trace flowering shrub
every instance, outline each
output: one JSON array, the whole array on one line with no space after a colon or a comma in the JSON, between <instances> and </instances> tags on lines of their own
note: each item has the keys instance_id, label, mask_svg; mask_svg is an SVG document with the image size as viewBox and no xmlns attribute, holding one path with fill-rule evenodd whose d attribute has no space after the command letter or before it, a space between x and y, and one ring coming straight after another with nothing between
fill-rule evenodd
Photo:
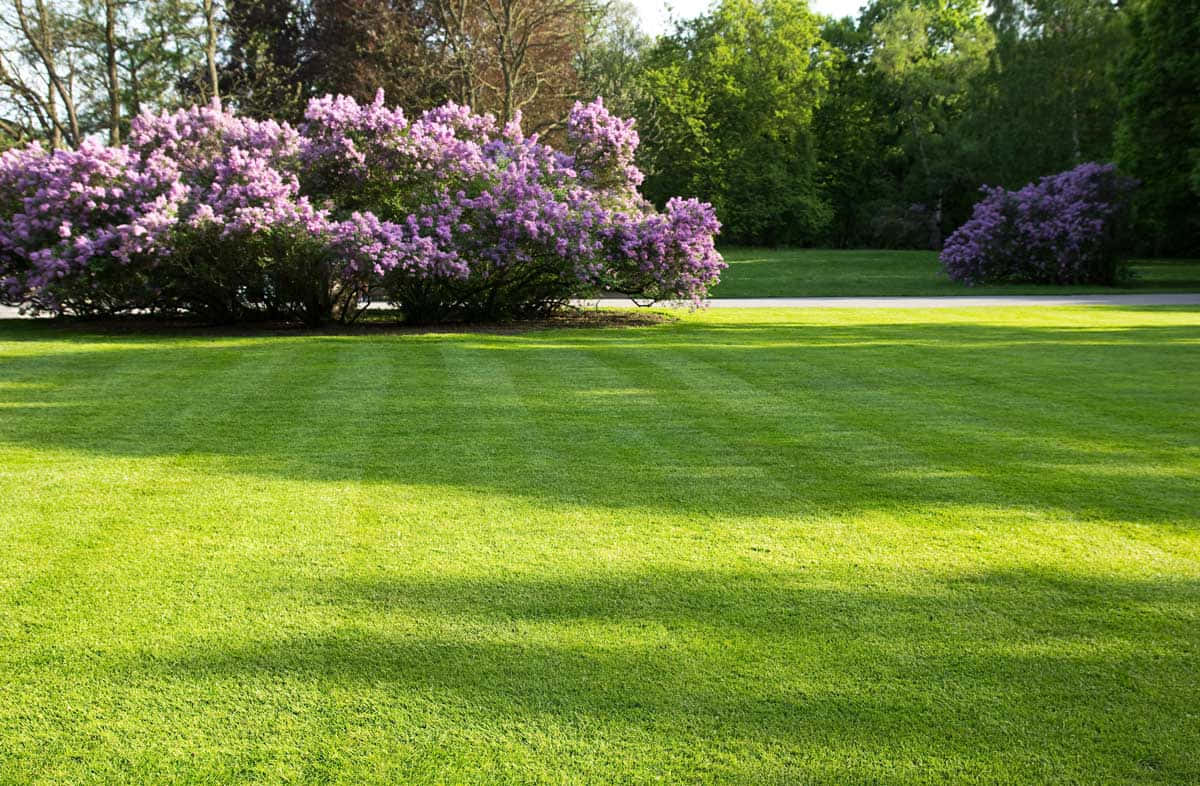
<instances>
[{"instance_id":1,"label":"flowering shrub","mask_svg":"<svg viewBox=\"0 0 1200 786\"><path fill-rule=\"evenodd\" d=\"M348 318L355 313L370 281L337 253L338 227L327 210L317 209L301 191L297 173L301 140L298 132L285 124L239 118L214 105L137 118L131 128L130 145L143 169L165 194L146 215L155 217L155 242L150 249L149 279L155 283L153 302L160 308L201 314L213 319L238 321L258 314L295 317L314 325L328 318Z\"/></svg>"},{"instance_id":2,"label":"flowering shrub","mask_svg":"<svg viewBox=\"0 0 1200 786\"><path fill-rule=\"evenodd\" d=\"M940 256L952 279L969 285L998 282L1017 282L1067 284L1115 284L1121 272L1116 233L1135 182L1116 173L1114 166L1088 163L1066 172L1047 177L1016 191L984 187L985 197L975 206L972 218L948 238Z\"/></svg>"},{"instance_id":3,"label":"flowering shrub","mask_svg":"<svg viewBox=\"0 0 1200 786\"><path fill-rule=\"evenodd\" d=\"M313 100L301 127L241 118L214 105L135 119L127 146L112 148L87 143L78 150L49 152L33 146L0 154L0 298L38 310L86 314L138 309L191 313L224 320L283 315L314 324L330 319L353 319L371 292L381 292L411 319L504 318L543 313L598 287L660 299L702 299L725 265L712 244L719 227L710 205L674 199L660 215L636 191L642 175L632 163L638 140L631 122L612 117L600 102L575 106L568 123L569 154L523 135L517 120L500 129L492 117L450 104L408 120L400 110L386 107L381 94L369 105L342 96Z\"/></svg>"},{"instance_id":4,"label":"flowering shrub","mask_svg":"<svg viewBox=\"0 0 1200 786\"><path fill-rule=\"evenodd\" d=\"M78 150L47 153L37 144L0 153L0 295L8 302L27 302L40 310L92 313L111 310L127 299L142 304L130 289L135 276L124 267L132 257L149 247L146 212L141 206L156 203L162 189L139 172L129 148L107 148L86 141Z\"/></svg>"},{"instance_id":5,"label":"flowering shrub","mask_svg":"<svg viewBox=\"0 0 1200 786\"><path fill-rule=\"evenodd\" d=\"M385 108L381 95L366 106L344 97L315 100L308 107L301 151L306 191L317 199L358 210L349 247L372 249L360 262L377 264L387 298L415 319L428 320L457 316L490 320L540 314L555 309L570 297L599 287L662 299L702 299L725 265L712 244L719 226L709 205L674 203L661 216L636 192L642 174L632 165L638 139L631 122L611 116L600 101L574 107L567 126L570 155L523 135L518 119L499 129L494 120L450 103L410 121L399 111Z\"/></svg>"}]
</instances>

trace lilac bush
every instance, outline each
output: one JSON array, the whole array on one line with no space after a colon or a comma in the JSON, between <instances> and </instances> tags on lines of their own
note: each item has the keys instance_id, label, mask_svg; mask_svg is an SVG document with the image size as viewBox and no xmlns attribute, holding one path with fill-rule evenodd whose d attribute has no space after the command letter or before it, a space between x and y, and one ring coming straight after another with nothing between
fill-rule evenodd
<instances>
[{"instance_id":1,"label":"lilac bush","mask_svg":"<svg viewBox=\"0 0 1200 786\"><path fill-rule=\"evenodd\" d=\"M1016 191L984 187L985 197L975 206L972 218L948 237L940 257L951 279L970 285L1005 282L1061 284L1115 284L1121 274L1117 231L1136 181L1120 176L1112 165L1086 163L1066 172L1043 178Z\"/></svg>"},{"instance_id":2,"label":"lilac bush","mask_svg":"<svg viewBox=\"0 0 1200 786\"><path fill-rule=\"evenodd\" d=\"M712 244L719 226L709 206L690 202L687 210L676 204L660 215L636 192L643 176L632 164L638 140L631 122L611 116L600 101L574 107L567 126L571 153L563 153L521 132L519 118L500 129L492 118L450 103L410 121L399 111L386 109L381 95L366 106L344 97L315 100L308 108L301 152L306 191L331 204L358 210L363 229L356 243L375 249L370 259L385 259L380 282L389 300L416 319L439 319L454 315L490 319L541 314L554 309L573 296L602 288L661 299L702 299L725 265Z\"/></svg>"},{"instance_id":3,"label":"lilac bush","mask_svg":"<svg viewBox=\"0 0 1200 786\"><path fill-rule=\"evenodd\" d=\"M155 284L153 302L163 309L196 313L218 320L239 320L259 314L294 317L309 323L354 316L370 281L336 251L339 228L327 209L317 209L301 190L297 171L302 140L298 132L286 124L240 118L213 105L136 118L131 128L130 146L143 170L164 187L167 198L156 206L154 225L162 227L151 250L148 277Z\"/></svg>"},{"instance_id":4,"label":"lilac bush","mask_svg":"<svg viewBox=\"0 0 1200 786\"><path fill-rule=\"evenodd\" d=\"M141 309L233 320L264 316L297 318L309 323L354 318L371 295L381 293L411 319L498 319L544 313L600 288L659 299L702 300L725 265L712 244L719 227L710 205L673 199L660 214L637 193L641 175L632 162L638 139L631 122L611 116L600 101L575 106L568 123L569 153L557 150L520 130L519 119L500 129L493 118L450 103L411 120L378 97L367 105L342 96L313 100L300 127L239 117L215 104L135 119L127 146L111 148L88 143L78 150L48 152L35 146L0 154L0 298L37 310L86 314Z\"/></svg>"},{"instance_id":5,"label":"lilac bush","mask_svg":"<svg viewBox=\"0 0 1200 786\"><path fill-rule=\"evenodd\" d=\"M131 291L128 264L133 257L149 252L155 245L154 235L160 230L154 210L166 203L171 187L164 188L141 170L132 151L126 147L108 148L87 141L77 150L44 151L36 142L25 148L11 149L0 155L0 295L9 303L27 304L39 310L93 313L112 310L128 299L137 302L137 294Z\"/></svg>"}]
</instances>

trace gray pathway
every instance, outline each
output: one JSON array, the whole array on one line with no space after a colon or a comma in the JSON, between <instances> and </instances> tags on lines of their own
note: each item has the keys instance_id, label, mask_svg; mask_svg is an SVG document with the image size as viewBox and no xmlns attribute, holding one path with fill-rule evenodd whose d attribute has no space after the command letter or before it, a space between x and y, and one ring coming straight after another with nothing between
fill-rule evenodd
<instances>
[{"instance_id":1,"label":"gray pathway","mask_svg":"<svg viewBox=\"0 0 1200 786\"><path fill-rule=\"evenodd\" d=\"M1060 295L903 297L804 297L750 298L714 298L708 301L711 308L853 308L886 309L892 308L915 309L1043 305L1048 306L1098 305L1152 306L1169 305L1200 305L1200 293L1164 293L1160 294ZM578 306L597 306L634 307L634 301L622 298L604 298L600 299L574 301ZM16 308L0 306L0 319L18 318L20 314ZM688 308L687 304L660 303L655 306Z\"/></svg>"},{"instance_id":2,"label":"gray pathway","mask_svg":"<svg viewBox=\"0 0 1200 786\"><path fill-rule=\"evenodd\" d=\"M982 296L900 297L786 297L764 298L711 298L709 302L711 308L913 308L917 309L1002 306L1141 305L1200 305L1200 293L1165 293L1157 294ZM627 299L605 298L600 300L578 301L580 305L634 306L634 302Z\"/></svg>"}]
</instances>

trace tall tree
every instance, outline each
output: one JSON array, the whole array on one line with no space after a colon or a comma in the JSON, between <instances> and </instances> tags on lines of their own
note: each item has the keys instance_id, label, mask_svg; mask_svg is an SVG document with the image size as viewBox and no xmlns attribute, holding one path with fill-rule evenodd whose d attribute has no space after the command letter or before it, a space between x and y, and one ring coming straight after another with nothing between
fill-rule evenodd
<instances>
[{"instance_id":1,"label":"tall tree","mask_svg":"<svg viewBox=\"0 0 1200 786\"><path fill-rule=\"evenodd\" d=\"M985 183L1015 187L1088 160L1108 160L1112 155L1119 94L1115 70L1121 52L1128 44L1126 12L1109 0L993 0L990 18L999 38L988 71L973 83L970 107L960 131L975 170Z\"/></svg>"},{"instance_id":2,"label":"tall tree","mask_svg":"<svg viewBox=\"0 0 1200 786\"><path fill-rule=\"evenodd\" d=\"M653 39L641 30L636 8L626 0L612 0L597 10L588 25L584 44L576 56L575 66L579 79L579 92L581 97L587 99L603 97L609 110L618 116L632 116L642 98L641 79L645 58L653 44Z\"/></svg>"},{"instance_id":3,"label":"tall tree","mask_svg":"<svg viewBox=\"0 0 1200 786\"><path fill-rule=\"evenodd\" d=\"M69 17L57 11L45 0L34 0L32 7L23 0L9 0L0 17L5 44L0 53L0 82L6 90L5 99L19 121L9 121L10 128L21 127L20 135L40 132L53 147L76 145L83 137L75 91L76 66L71 46L71 22Z\"/></svg>"},{"instance_id":4,"label":"tall tree","mask_svg":"<svg viewBox=\"0 0 1200 786\"><path fill-rule=\"evenodd\" d=\"M214 0L203 0L202 12L204 21L205 37L205 56L209 80L209 89L212 99L220 100L220 88L217 61L218 34L217 11Z\"/></svg>"},{"instance_id":5,"label":"tall tree","mask_svg":"<svg viewBox=\"0 0 1200 786\"><path fill-rule=\"evenodd\" d=\"M104 27L103 36L106 72L106 85L108 96L108 123L110 144L115 145L120 144L121 102L121 93L118 69L117 16L117 0L104 0Z\"/></svg>"},{"instance_id":6,"label":"tall tree","mask_svg":"<svg viewBox=\"0 0 1200 786\"><path fill-rule=\"evenodd\" d=\"M458 101L481 111L493 112L504 122L520 111L534 130L546 130L561 126L570 103L578 93L575 59L584 44L588 20L594 10L591 0L432 0L436 23Z\"/></svg>"},{"instance_id":7,"label":"tall tree","mask_svg":"<svg viewBox=\"0 0 1200 786\"><path fill-rule=\"evenodd\" d=\"M79 83L86 94L81 102L81 119L87 132L105 131L111 144L118 143L130 119L146 108L169 108L194 98L178 89L182 78L196 70L202 47L203 33L200 2L196 0L80 0L71 18L74 53L81 66Z\"/></svg>"},{"instance_id":8,"label":"tall tree","mask_svg":"<svg viewBox=\"0 0 1200 786\"><path fill-rule=\"evenodd\" d=\"M372 98L378 89L384 89L390 102L413 109L422 108L445 101L450 89L432 10L428 3L405 0L312 0L312 25L306 40L306 78L318 93L342 93L362 100Z\"/></svg>"},{"instance_id":9,"label":"tall tree","mask_svg":"<svg viewBox=\"0 0 1200 786\"><path fill-rule=\"evenodd\" d=\"M898 142L899 135L892 119L895 110L891 92L882 74L872 65L873 38L870 30L861 28L853 18L826 20L821 37L831 46L833 57L829 87L814 115L814 124L821 191L830 204L833 216L828 235L819 242L838 247L857 245L884 246L926 245L929 233L923 223L913 228L910 205L899 198L899 186L910 163Z\"/></svg>"},{"instance_id":10,"label":"tall tree","mask_svg":"<svg viewBox=\"0 0 1200 786\"><path fill-rule=\"evenodd\" d=\"M649 56L645 78L646 102L638 117L646 144L643 161L649 173L643 190L656 201L677 193L711 200L725 226L724 236L728 241L772 244L810 242L823 233L831 212L819 193L812 126L813 112L828 83L830 56L818 33L818 22L803 0L724 0L707 16L681 24L674 35L661 40Z\"/></svg>"},{"instance_id":11,"label":"tall tree","mask_svg":"<svg viewBox=\"0 0 1200 786\"><path fill-rule=\"evenodd\" d=\"M228 95L242 113L255 117L272 117L294 121L301 118L307 99L313 95L313 85L305 80L305 64L306 40L312 25L310 6L301 0L227 0L225 11L228 41L220 78L220 92Z\"/></svg>"},{"instance_id":12,"label":"tall tree","mask_svg":"<svg viewBox=\"0 0 1200 786\"><path fill-rule=\"evenodd\" d=\"M900 138L915 163L906 192L911 199L928 205L929 247L938 248L948 227L945 208L954 191L978 186L962 168L950 136L953 125L964 109L972 79L986 67L995 38L982 13L978 0L915 0L906 3L895 0L879 0L864 13L864 24L877 17L871 27L874 48L873 63L892 88Z\"/></svg>"},{"instance_id":13,"label":"tall tree","mask_svg":"<svg viewBox=\"0 0 1200 786\"><path fill-rule=\"evenodd\" d=\"M1145 247L1155 253L1200 256L1200 46L1200 0L1148 0L1142 12L1134 16L1132 28L1133 42L1121 71L1122 89L1121 113L1116 156L1124 169L1143 181L1136 205L1136 221Z\"/></svg>"},{"instance_id":14,"label":"tall tree","mask_svg":"<svg viewBox=\"0 0 1200 786\"><path fill-rule=\"evenodd\" d=\"M125 103L128 115L135 116L145 108L161 108L207 100L217 95L213 81L214 73L202 66L215 66L215 59L209 62L206 51L210 43L215 45L219 23L216 16L207 19L205 4L197 4L196 0L140 0L121 40L120 62L123 73Z\"/></svg>"}]
</instances>

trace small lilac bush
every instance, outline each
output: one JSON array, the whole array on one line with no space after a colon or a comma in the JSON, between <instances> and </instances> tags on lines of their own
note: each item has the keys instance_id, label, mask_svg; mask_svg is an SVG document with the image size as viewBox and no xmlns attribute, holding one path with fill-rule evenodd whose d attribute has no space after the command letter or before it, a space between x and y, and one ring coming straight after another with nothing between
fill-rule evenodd
<instances>
[{"instance_id":1,"label":"small lilac bush","mask_svg":"<svg viewBox=\"0 0 1200 786\"><path fill-rule=\"evenodd\" d=\"M297 318L309 324L355 318L368 298L379 292L412 319L501 319L548 312L579 295L601 288L658 299L703 299L725 265L712 243L720 227L709 204L675 198L659 213L637 193L642 176L632 163L638 140L631 122L611 116L600 101L575 106L568 123L569 153L522 134L518 119L500 129L493 118L450 104L412 119L384 104L382 93L369 105L341 96L313 100L300 127L242 118L215 105L135 118L126 147L85 144L77 150L48 152L35 145L0 154L0 298L39 312L101 314L138 309L235 321L261 316Z\"/></svg>"},{"instance_id":2,"label":"small lilac bush","mask_svg":"<svg viewBox=\"0 0 1200 786\"><path fill-rule=\"evenodd\" d=\"M1061 284L1115 284L1122 272L1118 250L1118 230L1136 181L1120 176L1112 165L1087 163L1068 171L1044 178L1017 191L984 187L984 197L975 207L972 217L946 240L940 259L952 279L969 285L1006 282Z\"/></svg>"}]
</instances>

